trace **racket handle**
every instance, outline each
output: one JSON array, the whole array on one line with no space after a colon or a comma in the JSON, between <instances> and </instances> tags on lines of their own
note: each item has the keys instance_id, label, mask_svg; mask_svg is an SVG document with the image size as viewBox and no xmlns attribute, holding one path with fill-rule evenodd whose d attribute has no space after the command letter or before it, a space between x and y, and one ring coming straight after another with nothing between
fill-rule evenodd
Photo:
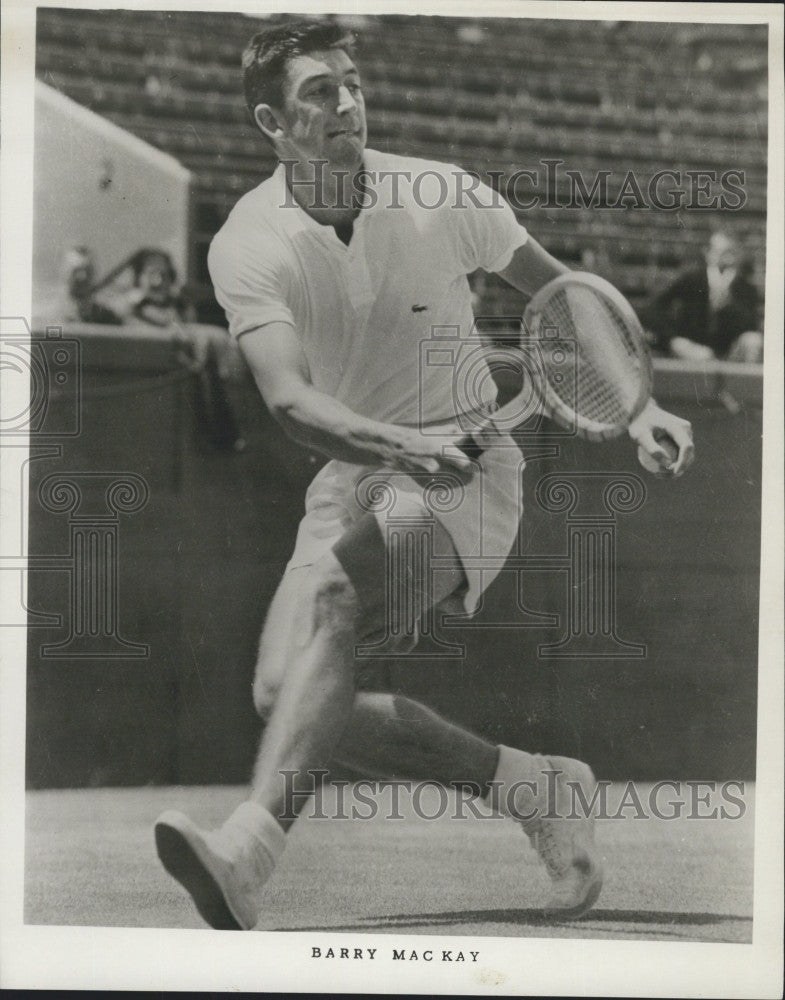
<instances>
[{"instance_id":1,"label":"racket handle","mask_svg":"<svg viewBox=\"0 0 785 1000\"><path fill-rule=\"evenodd\" d=\"M498 437L505 434L515 425L530 416L530 393L525 387L503 406L482 419L479 426L473 431L468 433L458 442L457 447L471 459L477 459L487 450L494 436ZM499 424L503 425L500 430Z\"/></svg>"},{"instance_id":2,"label":"racket handle","mask_svg":"<svg viewBox=\"0 0 785 1000\"><path fill-rule=\"evenodd\" d=\"M486 448L477 442L473 435L467 434L462 440L458 442L456 446L469 458L476 461L482 455Z\"/></svg>"}]
</instances>

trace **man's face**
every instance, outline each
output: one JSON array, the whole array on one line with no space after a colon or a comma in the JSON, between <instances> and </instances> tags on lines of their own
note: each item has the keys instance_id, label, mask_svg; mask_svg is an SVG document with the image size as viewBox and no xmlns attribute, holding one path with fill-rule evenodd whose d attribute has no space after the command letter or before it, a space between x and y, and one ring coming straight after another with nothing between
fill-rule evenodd
<instances>
[{"instance_id":1,"label":"man's face","mask_svg":"<svg viewBox=\"0 0 785 1000\"><path fill-rule=\"evenodd\" d=\"M166 304L170 301L172 290L171 276L168 262L162 258L149 257L139 275L138 285L144 292L146 298L158 304Z\"/></svg>"},{"instance_id":2,"label":"man's face","mask_svg":"<svg viewBox=\"0 0 785 1000\"><path fill-rule=\"evenodd\" d=\"M70 272L69 279L69 291L72 296L77 298L86 296L89 292L92 286L94 277L94 270L90 261L84 261L78 265Z\"/></svg>"},{"instance_id":3,"label":"man's face","mask_svg":"<svg viewBox=\"0 0 785 1000\"><path fill-rule=\"evenodd\" d=\"M325 160L332 165L355 169L361 165L367 134L364 103L357 69L348 55L340 49L330 49L296 57L287 64L287 78L284 85L284 107L278 111L279 124L284 132L279 143L282 153L295 156L302 160Z\"/></svg>"},{"instance_id":4,"label":"man's face","mask_svg":"<svg viewBox=\"0 0 785 1000\"><path fill-rule=\"evenodd\" d=\"M736 271L739 263L739 247L733 240L721 233L716 233L711 236L706 255L707 264L709 268L714 268L721 273Z\"/></svg>"}]
</instances>

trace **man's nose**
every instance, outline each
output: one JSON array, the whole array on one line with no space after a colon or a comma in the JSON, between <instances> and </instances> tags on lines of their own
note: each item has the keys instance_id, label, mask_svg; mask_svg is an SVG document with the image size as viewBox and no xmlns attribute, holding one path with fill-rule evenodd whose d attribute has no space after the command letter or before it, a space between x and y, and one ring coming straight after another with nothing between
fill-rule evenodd
<instances>
[{"instance_id":1,"label":"man's nose","mask_svg":"<svg viewBox=\"0 0 785 1000\"><path fill-rule=\"evenodd\" d=\"M354 110L357 106L356 102L348 88L344 86L339 86L338 94L339 94L337 111L339 114L348 112Z\"/></svg>"}]
</instances>

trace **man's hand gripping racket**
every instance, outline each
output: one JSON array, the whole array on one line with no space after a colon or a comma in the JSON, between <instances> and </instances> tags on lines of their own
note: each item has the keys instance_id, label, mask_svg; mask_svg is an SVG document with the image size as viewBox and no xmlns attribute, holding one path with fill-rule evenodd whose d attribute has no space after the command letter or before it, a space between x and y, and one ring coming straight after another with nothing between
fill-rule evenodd
<instances>
[{"instance_id":1,"label":"man's hand gripping racket","mask_svg":"<svg viewBox=\"0 0 785 1000\"><path fill-rule=\"evenodd\" d=\"M626 430L638 447L638 457L644 467L660 476L678 477L691 465L695 455L690 423L659 408L652 398L652 363L641 325L627 300L609 283L595 275L569 272L550 281L537 292L525 309L521 330L526 369L531 375L515 398L480 423L461 444L467 450L487 439L488 433L508 433L532 414L533 392L536 405L558 424L591 441L614 439Z\"/></svg>"}]
</instances>

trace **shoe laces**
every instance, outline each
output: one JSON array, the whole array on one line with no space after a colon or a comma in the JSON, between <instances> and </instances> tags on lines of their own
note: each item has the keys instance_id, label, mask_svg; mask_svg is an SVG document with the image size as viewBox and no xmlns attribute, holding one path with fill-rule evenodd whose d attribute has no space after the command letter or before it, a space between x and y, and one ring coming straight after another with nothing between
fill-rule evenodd
<instances>
[{"instance_id":1,"label":"shoe laces","mask_svg":"<svg viewBox=\"0 0 785 1000\"><path fill-rule=\"evenodd\" d=\"M546 822L540 822L537 827L530 835L534 848L544 863L549 875L554 879L562 879L569 874L570 866L569 862L565 862L564 846L559 841L554 832L553 824Z\"/></svg>"}]
</instances>

